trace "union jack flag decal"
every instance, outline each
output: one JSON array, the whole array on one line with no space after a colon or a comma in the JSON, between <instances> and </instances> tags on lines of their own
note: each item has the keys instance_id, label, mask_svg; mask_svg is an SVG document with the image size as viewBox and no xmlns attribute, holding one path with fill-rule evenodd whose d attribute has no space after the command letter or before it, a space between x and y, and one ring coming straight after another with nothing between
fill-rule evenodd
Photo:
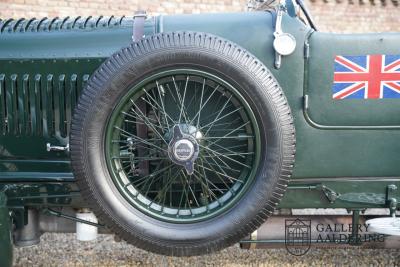
<instances>
[{"instance_id":1,"label":"union jack flag decal","mask_svg":"<svg viewBox=\"0 0 400 267\"><path fill-rule=\"evenodd\" d=\"M396 98L400 98L400 55L365 55L361 56L336 56L334 66L334 83L332 89L333 99L373 99Z\"/></svg>"}]
</instances>

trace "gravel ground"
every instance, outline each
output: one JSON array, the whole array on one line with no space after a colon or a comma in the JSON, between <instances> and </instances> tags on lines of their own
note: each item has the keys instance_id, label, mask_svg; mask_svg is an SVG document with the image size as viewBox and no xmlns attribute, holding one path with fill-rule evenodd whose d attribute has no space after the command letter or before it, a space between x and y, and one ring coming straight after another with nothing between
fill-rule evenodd
<instances>
[{"instance_id":1,"label":"gravel ground","mask_svg":"<svg viewBox=\"0 0 400 267\"><path fill-rule=\"evenodd\" d=\"M139 266L253 266L340 266L344 265L353 266L400 266L400 250L343 249L312 249L304 256L298 257L288 254L285 249L257 250L241 250L237 245L214 254L198 257L183 258L167 257L154 254L138 249L123 242L115 242L112 235L99 235L98 241L88 242L77 242L74 234L51 234L47 233L42 236L40 245L27 248L15 248L15 266Z\"/></svg>"}]
</instances>

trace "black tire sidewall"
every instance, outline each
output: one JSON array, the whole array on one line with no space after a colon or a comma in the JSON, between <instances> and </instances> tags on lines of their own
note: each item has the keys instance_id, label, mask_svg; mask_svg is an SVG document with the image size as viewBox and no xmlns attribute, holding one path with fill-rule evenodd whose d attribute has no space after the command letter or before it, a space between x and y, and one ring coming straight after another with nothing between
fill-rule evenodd
<instances>
[{"instance_id":1,"label":"black tire sidewall","mask_svg":"<svg viewBox=\"0 0 400 267\"><path fill-rule=\"evenodd\" d=\"M85 113L75 114L82 123L80 129L71 134L71 153L79 155L72 165L79 165L77 178L80 187L86 189L87 194L86 199L93 205L96 215L122 237L143 248L165 254L177 254L192 255L224 247L236 242L257 228L273 210L279 200L279 195L285 182L281 178L283 160L285 153L285 145L282 109L271 94L272 89L267 90L262 81L243 60L236 61L230 56L213 49L208 49L196 46L177 46L170 48L160 48L147 51L131 60L124 59L115 55L104 63L105 68L92 76L87 89L81 98L90 97L91 105ZM161 221L146 215L134 207L122 196L112 180L105 159L105 130L111 113L120 100L134 85L148 76L172 68L189 68L203 70L227 81L246 99L255 115L261 134L261 159L255 180L246 193L234 207L224 213L208 220L189 224L175 224ZM280 88L274 79L268 87ZM178 253L176 249L182 249L186 252ZM73 144L81 144L80 148ZM104 79L106 73L109 79Z\"/></svg>"}]
</instances>

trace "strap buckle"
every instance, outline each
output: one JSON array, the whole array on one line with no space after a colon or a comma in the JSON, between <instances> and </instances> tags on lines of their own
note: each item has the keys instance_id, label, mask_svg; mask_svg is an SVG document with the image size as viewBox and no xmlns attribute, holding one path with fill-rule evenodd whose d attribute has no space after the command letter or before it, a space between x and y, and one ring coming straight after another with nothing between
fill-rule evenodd
<instances>
[{"instance_id":1,"label":"strap buckle","mask_svg":"<svg viewBox=\"0 0 400 267\"><path fill-rule=\"evenodd\" d=\"M145 21L147 17L147 15L146 11L136 11L133 17L133 29L132 40L133 42L137 42L143 38L144 36L144 29Z\"/></svg>"}]
</instances>

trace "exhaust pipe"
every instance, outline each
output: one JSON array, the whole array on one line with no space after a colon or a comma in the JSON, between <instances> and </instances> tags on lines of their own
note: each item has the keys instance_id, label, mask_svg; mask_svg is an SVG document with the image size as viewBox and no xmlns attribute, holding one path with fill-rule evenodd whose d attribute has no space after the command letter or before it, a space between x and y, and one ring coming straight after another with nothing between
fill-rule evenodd
<instances>
[{"instance_id":1,"label":"exhaust pipe","mask_svg":"<svg viewBox=\"0 0 400 267\"><path fill-rule=\"evenodd\" d=\"M388 236L372 232L368 224L364 222L371 217L365 216L360 216L358 223L352 224L352 216L322 215L324 216L312 215L307 216L272 216L257 230L240 242L241 249L254 249L283 248L291 242L304 242L310 244L311 247L322 248L342 248L358 246L364 248L400 248L400 236Z\"/></svg>"}]
</instances>

